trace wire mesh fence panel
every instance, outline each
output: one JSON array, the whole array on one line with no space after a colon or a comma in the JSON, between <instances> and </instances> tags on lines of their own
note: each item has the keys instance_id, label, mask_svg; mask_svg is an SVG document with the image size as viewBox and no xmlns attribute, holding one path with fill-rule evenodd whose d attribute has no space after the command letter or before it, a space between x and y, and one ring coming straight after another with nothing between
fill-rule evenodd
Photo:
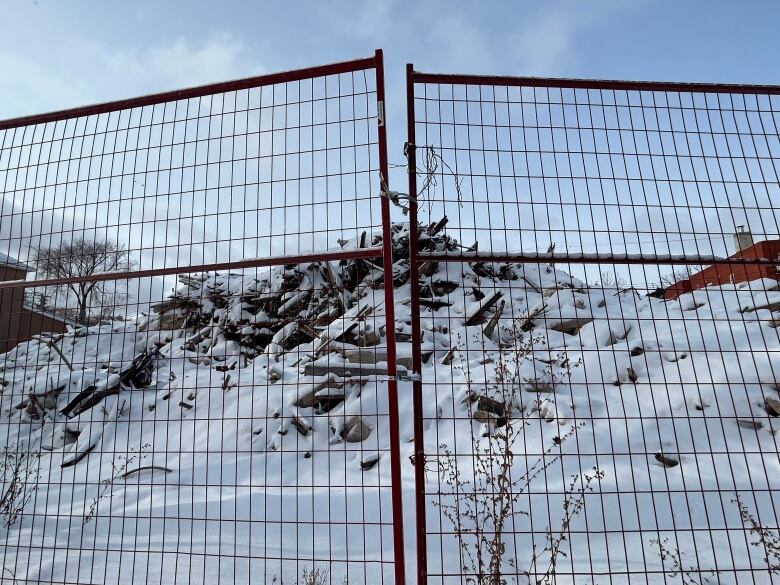
<instances>
[{"instance_id":1,"label":"wire mesh fence panel","mask_svg":"<svg viewBox=\"0 0 780 585\"><path fill-rule=\"evenodd\" d=\"M418 556L420 583L768 583L778 579L780 480L778 452L778 312L780 308L779 255L780 92L779 88L456 76L419 73L408 67L407 76L411 210L411 334L415 357L415 453Z\"/></svg>"},{"instance_id":2,"label":"wire mesh fence panel","mask_svg":"<svg viewBox=\"0 0 780 585\"><path fill-rule=\"evenodd\" d=\"M341 67L308 76L279 76L278 83L226 83L206 92L174 93L163 100L127 100L128 107L104 111L87 108L83 115L5 128L0 139L2 153L0 182L4 192L2 240L8 253L25 256L28 247L50 247L75 238L109 240L128 249L137 269L206 264L329 249L361 228L382 226L377 200L371 196L379 166L375 75L372 70Z\"/></svg>"},{"instance_id":3,"label":"wire mesh fence panel","mask_svg":"<svg viewBox=\"0 0 780 585\"><path fill-rule=\"evenodd\" d=\"M387 177L381 52L370 58L0 123L0 394L2 582L91 583L391 583L403 570L393 475L398 473L392 278L385 284L383 242L391 233L386 200L380 199L380 175Z\"/></svg>"}]
</instances>

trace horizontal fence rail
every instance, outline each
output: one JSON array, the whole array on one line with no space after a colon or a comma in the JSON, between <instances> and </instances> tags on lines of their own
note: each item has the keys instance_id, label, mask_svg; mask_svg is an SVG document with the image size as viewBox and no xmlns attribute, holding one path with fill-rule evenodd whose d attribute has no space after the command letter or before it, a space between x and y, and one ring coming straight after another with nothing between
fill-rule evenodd
<instances>
[{"instance_id":1,"label":"horizontal fence rail","mask_svg":"<svg viewBox=\"0 0 780 585\"><path fill-rule=\"evenodd\" d=\"M37 287L48 286L56 286L132 278L164 276L176 275L181 273L181 267L171 267L152 269L137 269L124 271L96 272L87 276L77 276L53 278L36 278L33 284ZM191 265L186 267L190 273L245 269L304 263L321 260L324 253L311 253L298 255L283 255L266 258L249 258L244 260L207 264ZM380 246L368 248L358 248L340 251L335 250L325 253L331 261L378 258L382 256L383 250ZM32 284L26 278L17 280L0 281L0 289L27 288Z\"/></svg>"},{"instance_id":2,"label":"horizontal fence rail","mask_svg":"<svg viewBox=\"0 0 780 585\"><path fill-rule=\"evenodd\" d=\"M769 96L780 95L780 86L770 85L727 84L711 83L641 81L530 77L429 73L414 71L415 84L448 84L457 85L553 88L563 89L664 92L706 93L710 94L729 93L748 95L762 95Z\"/></svg>"},{"instance_id":3,"label":"horizontal fence rail","mask_svg":"<svg viewBox=\"0 0 780 585\"><path fill-rule=\"evenodd\" d=\"M411 286L409 308L413 357L418 583L769 583L776 579L778 526L778 355L780 232L778 228L780 92L779 87L498 77L420 73L407 66Z\"/></svg>"},{"instance_id":4,"label":"horizontal fence rail","mask_svg":"<svg viewBox=\"0 0 780 585\"><path fill-rule=\"evenodd\" d=\"M209 84L190 88L164 92L63 110L49 113L21 117L0 121L0 130L12 129L36 124L47 123L141 107L145 107L183 100L204 97L213 95L294 82L306 81L316 78L356 72L375 68L375 58L366 58L321 66L251 77L232 81Z\"/></svg>"},{"instance_id":5,"label":"horizontal fence rail","mask_svg":"<svg viewBox=\"0 0 780 585\"><path fill-rule=\"evenodd\" d=\"M703 264L714 265L763 265L768 267L777 265L777 261L764 258L726 258L710 255L663 255L621 254L553 253L537 253L533 252L521 253L504 253L456 251L454 252L420 252L419 258L440 261L449 261L454 259L475 261L498 262L569 262L596 264L614 263L619 264L633 264L637 263L662 265L675 264L685 265L690 264L699 265Z\"/></svg>"},{"instance_id":6,"label":"horizontal fence rail","mask_svg":"<svg viewBox=\"0 0 780 585\"><path fill-rule=\"evenodd\" d=\"M198 87L0 122L0 400L2 581L60 583L403 583L404 577L396 375L392 247L385 242L399 236L381 191L388 177L382 52L370 58Z\"/></svg>"}]
</instances>

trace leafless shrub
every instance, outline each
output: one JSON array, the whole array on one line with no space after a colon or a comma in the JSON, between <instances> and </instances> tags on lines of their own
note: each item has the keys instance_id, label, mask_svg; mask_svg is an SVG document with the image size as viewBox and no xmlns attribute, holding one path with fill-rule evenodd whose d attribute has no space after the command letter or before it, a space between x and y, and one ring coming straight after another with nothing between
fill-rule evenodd
<instances>
[{"instance_id":1,"label":"leafless shrub","mask_svg":"<svg viewBox=\"0 0 780 585\"><path fill-rule=\"evenodd\" d=\"M700 265L688 265L675 268L670 272L660 276L661 288L667 288L675 284L689 279L696 274L704 269L704 266Z\"/></svg>"},{"instance_id":2,"label":"leafless shrub","mask_svg":"<svg viewBox=\"0 0 780 585\"><path fill-rule=\"evenodd\" d=\"M128 467L141 456L141 454L150 446L147 442L138 453L132 447L126 455L118 455L112 462L112 475L101 482L98 494L92 501L88 510L82 521L82 526L86 525L96 516L100 502L107 497L111 500L113 487L116 481L126 475Z\"/></svg>"},{"instance_id":3,"label":"leafless shrub","mask_svg":"<svg viewBox=\"0 0 780 585\"><path fill-rule=\"evenodd\" d=\"M324 569L316 567L303 569L297 581L298 585L326 585L329 581L330 574L328 569ZM271 580L272 584L282 585L283 581L276 575L274 575ZM346 576L343 580L343 585L350 585Z\"/></svg>"},{"instance_id":4,"label":"leafless shrub","mask_svg":"<svg viewBox=\"0 0 780 585\"><path fill-rule=\"evenodd\" d=\"M537 548L534 544L531 563L526 575L538 584L545 584L552 583L555 575L559 557L567 557L568 553L563 550L567 540L567 535L572 522L583 510L585 506L585 495L593 490L591 483L600 481L605 476L604 472L594 467L590 472L580 475L572 475L570 482L564 494L563 511L560 527L555 535L549 529L546 536L546 544L542 552L537 552ZM544 571L540 576L540 563L546 557L548 562Z\"/></svg>"},{"instance_id":5,"label":"leafless shrub","mask_svg":"<svg viewBox=\"0 0 780 585\"><path fill-rule=\"evenodd\" d=\"M506 572L531 578L541 571L542 579L538 583L548 582L555 574L558 558L565 555L566 535L571 522L584 508L584 493L591 490L591 482L604 476L597 468L590 474L573 478L565 495L562 525L556 536L550 530L544 551L534 551L530 569L519 571L514 554L507 551L506 538L519 516L529 516L528 511L516 509L520 497L527 492L533 481L561 458L561 445L585 425L572 425L564 434L557 436L535 461L522 470L514 468L516 445L521 430L537 417L519 404L522 381L519 365L531 355L535 340L515 329L513 343L500 352L495 369L495 382L487 386L501 407L493 406L504 414L488 424L492 429L485 434L475 433L472 425L470 458L472 463L467 472L459 466L457 456L445 445L440 445L444 455L438 459L438 471L448 490L446 496L454 496L452 502L439 498L432 502L452 524L462 552L461 561L467 582L482 585L500 585L507 582L503 576ZM557 366L567 375L573 366L563 354L551 362L550 367ZM475 396L471 377L467 374L469 396ZM543 572L536 566L546 557L548 563ZM469 416L473 418L474 402L469 401Z\"/></svg>"},{"instance_id":6,"label":"leafless shrub","mask_svg":"<svg viewBox=\"0 0 780 585\"><path fill-rule=\"evenodd\" d=\"M3 518L3 523L6 528L13 526L22 514L26 505L33 497L38 489L38 481L40 477L40 454L28 451L21 443L10 445L4 447L0 456L0 477L2 477L2 489L0 497L0 514Z\"/></svg>"},{"instance_id":7,"label":"leafless shrub","mask_svg":"<svg viewBox=\"0 0 780 585\"><path fill-rule=\"evenodd\" d=\"M749 528L749 533L757 538L751 542L751 546L762 549L764 560L770 573L774 575L780 574L780 531L763 526L739 497L737 494L731 502L737 505L743 524Z\"/></svg>"},{"instance_id":8,"label":"leafless shrub","mask_svg":"<svg viewBox=\"0 0 780 585\"><path fill-rule=\"evenodd\" d=\"M613 290L620 291L630 287L631 285L629 278L622 274L620 274L613 270L599 270L599 277L594 286L595 286L604 290Z\"/></svg>"},{"instance_id":9,"label":"leafless shrub","mask_svg":"<svg viewBox=\"0 0 780 585\"><path fill-rule=\"evenodd\" d=\"M677 546L670 544L670 538L654 538L649 540L651 544L658 546L659 554L664 572L669 571L668 575L674 579L679 576L683 585L707 585L711 582L709 578L700 577L702 572L698 567L691 565L687 567L683 567L682 554ZM714 572L708 573L714 577Z\"/></svg>"},{"instance_id":10,"label":"leafless shrub","mask_svg":"<svg viewBox=\"0 0 780 585\"><path fill-rule=\"evenodd\" d=\"M730 502L736 505L743 523L756 540L750 542L751 546L762 549L766 570L772 575L780 575L780 533L777 529L764 526L753 514L745 503L736 495ZM669 570L669 576L674 578L679 576L683 585L708 585L712 583L717 583L715 571L703 570L694 565L684 566L682 558L683 554L676 545L672 545L669 538L652 538L649 543L658 546L660 558L665 572ZM702 578L702 573L708 574Z\"/></svg>"},{"instance_id":11,"label":"leafless shrub","mask_svg":"<svg viewBox=\"0 0 780 585\"><path fill-rule=\"evenodd\" d=\"M301 585L326 585L328 581L329 572L327 569L315 568L314 567L310 569L306 568L303 569L299 583Z\"/></svg>"}]
</instances>

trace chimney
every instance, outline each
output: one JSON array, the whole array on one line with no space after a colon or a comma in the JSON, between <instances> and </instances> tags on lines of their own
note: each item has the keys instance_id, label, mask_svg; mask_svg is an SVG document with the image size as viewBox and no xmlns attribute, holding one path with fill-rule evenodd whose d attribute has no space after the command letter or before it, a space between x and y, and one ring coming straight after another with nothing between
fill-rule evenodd
<instances>
[{"instance_id":1,"label":"chimney","mask_svg":"<svg viewBox=\"0 0 780 585\"><path fill-rule=\"evenodd\" d=\"M744 225L738 225L733 237L734 237L735 252L739 252L753 245L753 237L750 231L746 229Z\"/></svg>"}]
</instances>

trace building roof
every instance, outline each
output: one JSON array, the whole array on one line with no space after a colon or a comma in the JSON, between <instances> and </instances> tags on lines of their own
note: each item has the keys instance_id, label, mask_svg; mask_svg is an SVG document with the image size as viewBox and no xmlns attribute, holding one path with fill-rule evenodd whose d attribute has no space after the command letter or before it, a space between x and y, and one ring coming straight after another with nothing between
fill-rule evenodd
<instances>
[{"instance_id":1,"label":"building roof","mask_svg":"<svg viewBox=\"0 0 780 585\"><path fill-rule=\"evenodd\" d=\"M774 239L772 240L763 240L755 243L736 252L729 258L740 258L759 259L772 261L777 260L780 255L780 239Z\"/></svg>"},{"instance_id":2,"label":"building roof","mask_svg":"<svg viewBox=\"0 0 780 585\"><path fill-rule=\"evenodd\" d=\"M56 321L60 322L66 325L75 326L79 323L73 320L58 314L42 309L34 307L26 303L23 303L22 308L27 311L31 312L50 319Z\"/></svg>"},{"instance_id":3,"label":"building roof","mask_svg":"<svg viewBox=\"0 0 780 585\"><path fill-rule=\"evenodd\" d=\"M31 273L34 270L26 264L21 262L18 260L0 252L0 265L9 267L17 269L21 269Z\"/></svg>"},{"instance_id":4,"label":"building roof","mask_svg":"<svg viewBox=\"0 0 780 585\"><path fill-rule=\"evenodd\" d=\"M780 261L780 239L759 241L736 252L720 263L706 266L695 272L691 272L688 277L671 284L664 289L664 298L668 300L676 298L683 294L709 286L718 286L728 283L734 284L764 278L780 280L780 272L777 265L761 265L729 264L728 259L742 259L772 261Z\"/></svg>"}]
</instances>

